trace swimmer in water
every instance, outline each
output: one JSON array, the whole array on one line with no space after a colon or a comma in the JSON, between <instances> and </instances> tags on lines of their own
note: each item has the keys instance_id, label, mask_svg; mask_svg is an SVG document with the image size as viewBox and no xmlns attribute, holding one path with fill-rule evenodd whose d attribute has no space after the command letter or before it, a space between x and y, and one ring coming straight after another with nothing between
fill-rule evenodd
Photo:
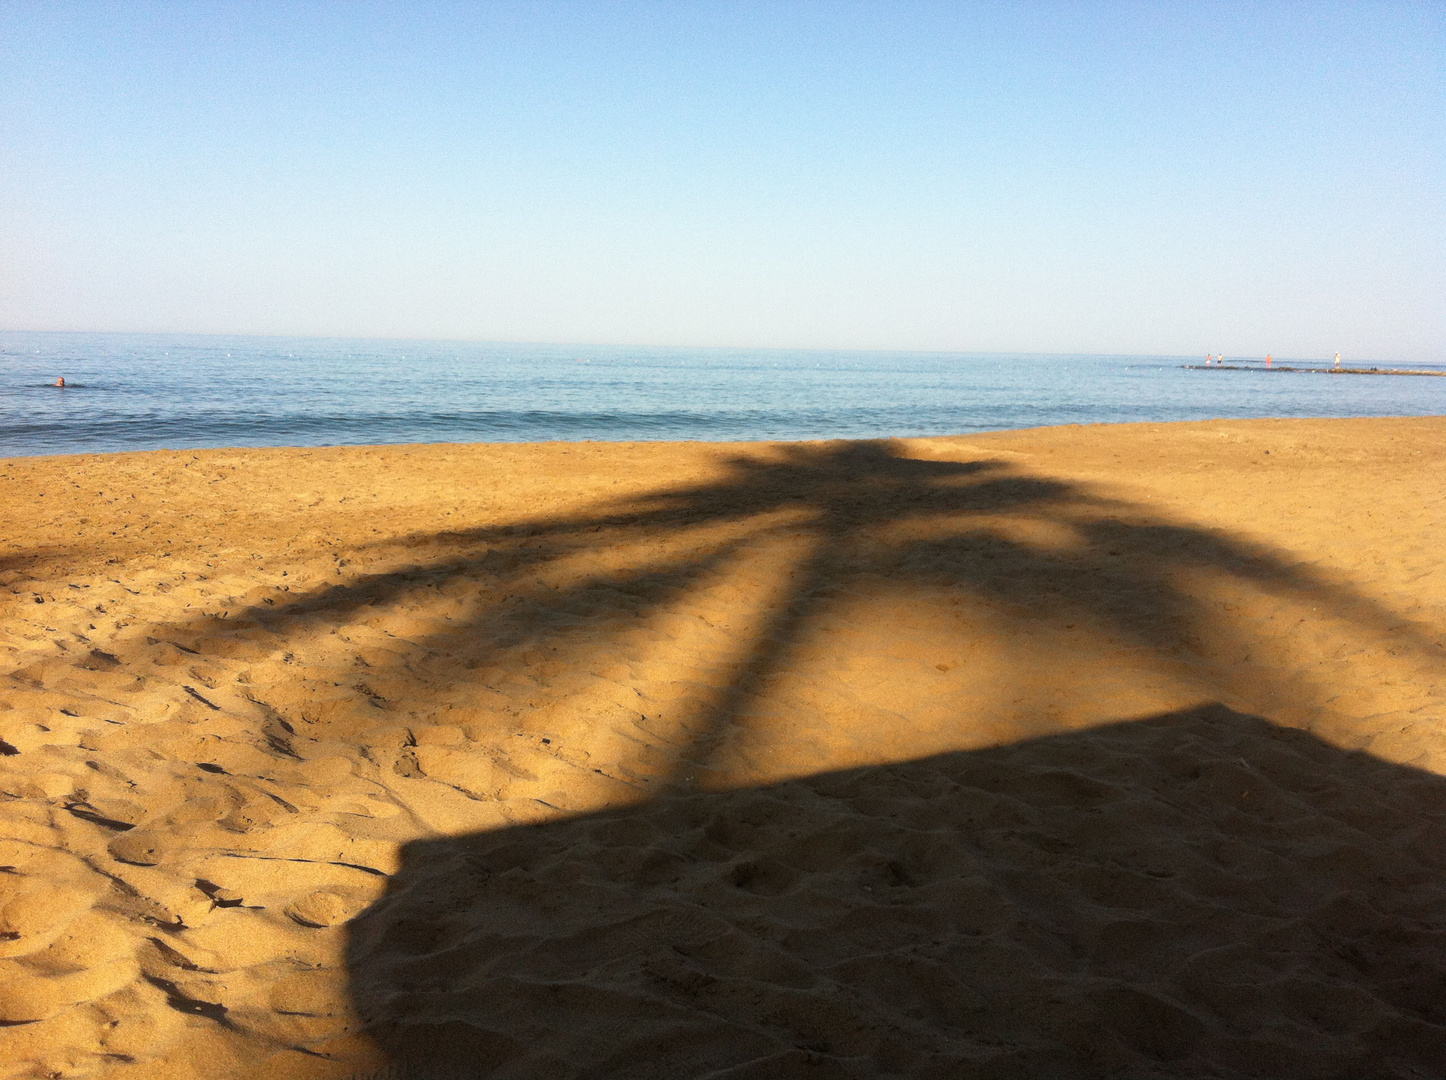
<instances>
[{"instance_id":1,"label":"swimmer in water","mask_svg":"<svg viewBox=\"0 0 1446 1080\"><path fill-rule=\"evenodd\" d=\"M64 388L66 385L64 377L58 377L54 385L57 387Z\"/></svg>"}]
</instances>

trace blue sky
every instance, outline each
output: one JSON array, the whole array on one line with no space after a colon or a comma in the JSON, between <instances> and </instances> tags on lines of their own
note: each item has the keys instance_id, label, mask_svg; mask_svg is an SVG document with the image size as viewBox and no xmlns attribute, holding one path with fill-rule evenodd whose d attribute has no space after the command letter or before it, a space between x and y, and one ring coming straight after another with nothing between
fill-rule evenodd
<instances>
[{"instance_id":1,"label":"blue sky","mask_svg":"<svg viewBox=\"0 0 1446 1080\"><path fill-rule=\"evenodd\" d=\"M1316 356L1417 360L1446 358L1446 5L1384 4L616 3L9 3L0 8L0 328L185 331L663 344Z\"/></svg>"}]
</instances>

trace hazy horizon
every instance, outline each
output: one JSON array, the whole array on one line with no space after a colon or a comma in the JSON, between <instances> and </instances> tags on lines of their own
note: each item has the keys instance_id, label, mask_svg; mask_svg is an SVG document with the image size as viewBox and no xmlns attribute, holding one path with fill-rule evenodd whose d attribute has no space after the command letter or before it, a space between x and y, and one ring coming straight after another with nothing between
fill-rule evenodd
<instances>
[{"instance_id":1,"label":"hazy horizon","mask_svg":"<svg viewBox=\"0 0 1446 1080\"><path fill-rule=\"evenodd\" d=\"M375 335L144 330L39 329L23 327L0 327L0 335L15 334L176 338L233 338L249 340L381 343L394 344L550 347L554 348L667 350L688 351L797 352L920 355L954 355L970 357L1072 358L1190 360L1201 359L1204 354L1159 352L1041 351L1010 349L981 350L937 348L782 346L762 344L715 344L699 345L683 342L653 341L598 341L397 336ZM1278 363L1331 360L1333 354L1289 355L1278 353L1233 353L1241 361L1262 360L1269 354ZM1437 352L1420 359L1399 360L1407 364L1446 364L1446 354ZM1352 356L1352 363L1380 363L1399 359L1385 356ZM1229 359L1232 354L1217 352L1212 355Z\"/></svg>"},{"instance_id":2,"label":"hazy horizon","mask_svg":"<svg viewBox=\"0 0 1446 1080\"><path fill-rule=\"evenodd\" d=\"M694 345L685 343L648 341L584 341L425 337L406 337L223 332L42 329L0 326L0 348L5 335L41 335L91 337L204 339L256 341L375 344L390 345L501 347L596 350L633 349L658 352L816 353L827 356L854 354L876 356L955 356L980 359L1056 359L1196 361L1203 359L1205 354L1148 352L1128 353L1081 351L1056 351L877 348L837 348L814 346L734 345ZM1277 363L1328 363L1333 355L1235 354L1214 353L1217 359L1260 362L1270 357ZM1396 362L1414 366L1446 366L1446 357L1435 356L1420 360L1398 360L1392 357L1368 356L1341 357L1354 365Z\"/></svg>"}]
</instances>

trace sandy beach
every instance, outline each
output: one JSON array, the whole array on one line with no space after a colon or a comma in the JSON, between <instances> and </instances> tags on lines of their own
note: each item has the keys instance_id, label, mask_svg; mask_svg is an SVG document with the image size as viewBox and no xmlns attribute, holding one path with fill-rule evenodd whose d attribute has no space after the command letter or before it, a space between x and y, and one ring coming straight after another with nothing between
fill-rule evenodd
<instances>
[{"instance_id":1,"label":"sandy beach","mask_svg":"<svg viewBox=\"0 0 1446 1080\"><path fill-rule=\"evenodd\" d=\"M354 1077L1425 1077L1446 1068L1446 418L1228 421L1057 428L893 442L448 445L139 453L0 460L0 1078L349 1080Z\"/></svg>"}]
</instances>

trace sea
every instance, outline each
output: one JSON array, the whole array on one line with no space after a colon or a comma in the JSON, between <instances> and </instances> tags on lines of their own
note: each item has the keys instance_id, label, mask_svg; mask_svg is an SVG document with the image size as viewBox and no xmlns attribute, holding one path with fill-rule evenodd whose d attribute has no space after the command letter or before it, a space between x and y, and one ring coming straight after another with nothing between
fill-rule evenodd
<instances>
[{"instance_id":1,"label":"sea","mask_svg":"<svg viewBox=\"0 0 1446 1080\"><path fill-rule=\"evenodd\" d=\"M1195 370L1205 356L1070 355L569 345L309 338L0 331L0 457L168 449L458 442L701 440L801 440L946 435L1049 425L1260 417L1332 417L1446 414L1446 378L1307 374L1265 370L1264 358L1226 358L1251 370ZM1275 359L1277 365L1328 367L1327 359ZM1378 366L1446 371L1446 365L1389 363Z\"/></svg>"}]
</instances>

